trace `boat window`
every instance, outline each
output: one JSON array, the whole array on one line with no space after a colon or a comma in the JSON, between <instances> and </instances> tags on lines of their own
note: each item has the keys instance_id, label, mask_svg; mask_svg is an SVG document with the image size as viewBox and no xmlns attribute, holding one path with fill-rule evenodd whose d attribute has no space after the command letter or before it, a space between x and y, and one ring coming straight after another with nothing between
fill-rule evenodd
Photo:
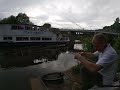
<instances>
[{"instance_id":1,"label":"boat window","mask_svg":"<svg viewBox=\"0 0 120 90\"><path fill-rule=\"evenodd\" d=\"M52 38L43 37L42 40L52 40Z\"/></svg>"},{"instance_id":2,"label":"boat window","mask_svg":"<svg viewBox=\"0 0 120 90\"><path fill-rule=\"evenodd\" d=\"M40 37L30 37L30 40L40 40Z\"/></svg>"},{"instance_id":3,"label":"boat window","mask_svg":"<svg viewBox=\"0 0 120 90\"><path fill-rule=\"evenodd\" d=\"M16 37L16 41L25 41L29 40L29 37Z\"/></svg>"},{"instance_id":4,"label":"boat window","mask_svg":"<svg viewBox=\"0 0 120 90\"><path fill-rule=\"evenodd\" d=\"M3 37L3 40L12 40L12 37Z\"/></svg>"},{"instance_id":5,"label":"boat window","mask_svg":"<svg viewBox=\"0 0 120 90\"><path fill-rule=\"evenodd\" d=\"M37 30L37 27L33 26L25 26L25 30Z\"/></svg>"},{"instance_id":6,"label":"boat window","mask_svg":"<svg viewBox=\"0 0 120 90\"><path fill-rule=\"evenodd\" d=\"M23 30L24 28L24 27L16 25L12 25L11 28L13 30Z\"/></svg>"},{"instance_id":7,"label":"boat window","mask_svg":"<svg viewBox=\"0 0 120 90\"><path fill-rule=\"evenodd\" d=\"M25 30L32 30L32 27L30 26L25 26Z\"/></svg>"},{"instance_id":8,"label":"boat window","mask_svg":"<svg viewBox=\"0 0 120 90\"><path fill-rule=\"evenodd\" d=\"M65 40L65 38L61 38L60 40Z\"/></svg>"}]
</instances>

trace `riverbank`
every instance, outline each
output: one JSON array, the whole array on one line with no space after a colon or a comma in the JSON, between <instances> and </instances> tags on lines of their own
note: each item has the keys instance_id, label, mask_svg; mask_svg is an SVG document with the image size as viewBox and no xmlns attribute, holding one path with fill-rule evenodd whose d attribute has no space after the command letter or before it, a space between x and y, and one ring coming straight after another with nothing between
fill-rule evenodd
<instances>
[{"instance_id":1,"label":"riverbank","mask_svg":"<svg viewBox=\"0 0 120 90\"><path fill-rule=\"evenodd\" d=\"M69 77L69 81L70 79L72 83L72 90L81 90L82 82L81 83L80 73L76 73L74 70L74 67L73 67L68 70L64 71L64 74Z\"/></svg>"},{"instance_id":2,"label":"riverbank","mask_svg":"<svg viewBox=\"0 0 120 90\"><path fill-rule=\"evenodd\" d=\"M79 73L75 71L73 70L75 70L75 66L73 67L68 70L64 71L64 72L69 78L73 83L72 84L72 89L68 89L71 90L81 90L82 84L81 78L80 77L80 73ZM119 71L116 75L116 77L115 77L113 86L116 85L114 86L119 85L120 85L120 73ZM110 87L110 90L120 90L120 86L116 87ZM97 89L89 89L92 90L99 90ZM101 90L103 89L98 89ZM107 89L106 88L106 90L107 90Z\"/></svg>"},{"instance_id":3,"label":"riverbank","mask_svg":"<svg viewBox=\"0 0 120 90\"><path fill-rule=\"evenodd\" d=\"M63 72L61 73L64 73L64 82L63 83L55 84L47 84L46 87L50 90L81 90L81 83L80 74L74 72L73 69L75 67L70 68L70 69Z\"/></svg>"}]
</instances>

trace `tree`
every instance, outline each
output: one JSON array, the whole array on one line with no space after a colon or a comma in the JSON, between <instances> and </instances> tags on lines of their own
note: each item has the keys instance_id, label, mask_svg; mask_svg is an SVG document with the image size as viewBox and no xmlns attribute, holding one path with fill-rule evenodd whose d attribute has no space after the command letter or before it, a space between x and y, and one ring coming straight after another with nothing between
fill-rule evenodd
<instances>
[{"instance_id":1,"label":"tree","mask_svg":"<svg viewBox=\"0 0 120 90\"><path fill-rule=\"evenodd\" d=\"M105 26L104 25L103 30L108 30L108 31L112 30L112 32L118 32L119 34L120 30L120 22L119 24L120 20L119 17L117 17L114 22L111 26Z\"/></svg>"},{"instance_id":2,"label":"tree","mask_svg":"<svg viewBox=\"0 0 120 90\"><path fill-rule=\"evenodd\" d=\"M24 13L19 13L16 17L17 23L20 24L29 24L30 21L28 16Z\"/></svg>"},{"instance_id":3,"label":"tree","mask_svg":"<svg viewBox=\"0 0 120 90\"><path fill-rule=\"evenodd\" d=\"M116 37L118 38L114 38L114 43L113 41L114 45L113 45L115 49L116 50L118 55L118 60L117 58L118 62L118 70L120 73L120 36Z\"/></svg>"},{"instance_id":4,"label":"tree","mask_svg":"<svg viewBox=\"0 0 120 90\"><path fill-rule=\"evenodd\" d=\"M103 29L109 29L110 27L111 26L107 26L103 27Z\"/></svg>"},{"instance_id":5,"label":"tree","mask_svg":"<svg viewBox=\"0 0 120 90\"><path fill-rule=\"evenodd\" d=\"M3 18L5 19L0 20L0 24L7 24L7 18Z\"/></svg>"},{"instance_id":6,"label":"tree","mask_svg":"<svg viewBox=\"0 0 120 90\"><path fill-rule=\"evenodd\" d=\"M119 21L119 17L117 17L115 21L115 23L119 23L120 19Z\"/></svg>"},{"instance_id":7,"label":"tree","mask_svg":"<svg viewBox=\"0 0 120 90\"><path fill-rule=\"evenodd\" d=\"M16 17L12 15L11 16L7 18L7 22L6 23L8 22L10 24L16 23Z\"/></svg>"},{"instance_id":8,"label":"tree","mask_svg":"<svg viewBox=\"0 0 120 90\"><path fill-rule=\"evenodd\" d=\"M113 25L111 25L111 28L117 31L118 32L120 32L120 27L119 18L116 18L116 19Z\"/></svg>"},{"instance_id":9,"label":"tree","mask_svg":"<svg viewBox=\"0 0 120 90\"><path fill-rule=\"evenodd\" d=\"M5 18L1 20L0 19L0 24L32 24L32 25L34 24L30 21L28 16L24 13L20 13L16 16L14 16L12 15L7 18Z\"/></svg>"},{"instance_id":10,"label":"tree","mask_svg":"<svg viewBox=\"0 0 120 90\"><path fill-rule=\"evenodd\" d=\"M42 27L50 29L48 28L51 28L51 24L47 23L45 23Z\"/></svg>"}]
</instances>

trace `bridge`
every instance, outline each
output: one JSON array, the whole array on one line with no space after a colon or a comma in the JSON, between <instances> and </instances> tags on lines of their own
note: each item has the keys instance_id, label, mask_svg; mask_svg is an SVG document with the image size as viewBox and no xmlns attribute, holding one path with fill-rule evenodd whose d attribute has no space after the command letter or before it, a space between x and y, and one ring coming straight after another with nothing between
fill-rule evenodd
<instances>
[{"instance_id":1,"label":"bridge","mask_svg":"<svg viewBox=\"0 0 120 90\"><path fill-rule=\"evenodd\" d=\"M118 32L115 30L92 30L78 29L60 29L61 32L73 33L78 34L89 34L102 33L112 35L118 35L116 36L120 35L120 32Z\"/></svg>"},{"instance_id":2,"label":"bridge","mask_svg":"<svg viewBox=\"0 0 120 90\"><path fill-rule=\"evenodd\" d=\"M117 30L92 30L78 29L60 29L61 33L66 34L68 35L71 42L70 43L70 48L72 48L74 44L75 40L79 40L82 41L83 39L84 38L89 37L89 38L93 37L94 34L98 33L102 33L106 34L106 35L108 39L109 44L114 38L119 36L120 34L120 32L117 32Z\"/></svg>"}]
</instances>

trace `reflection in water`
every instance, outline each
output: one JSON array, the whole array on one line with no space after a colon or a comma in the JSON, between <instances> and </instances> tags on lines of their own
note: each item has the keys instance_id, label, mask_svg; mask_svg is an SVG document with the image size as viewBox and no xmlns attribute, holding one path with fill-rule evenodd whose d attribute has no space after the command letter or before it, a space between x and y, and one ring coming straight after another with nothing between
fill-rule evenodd
<instances>
[{"instance_id":1,"label":"reflection in water","mask_svg":"<svg viewBox=\"0 0 120 90\"><path fill-rule=\"evenodd\" d=\"M81 50L83 50L83 44L74 44L74 49Z\"/></svg>"},{"instance_id":2,"label":"reflection in water","mask_svg":"<svg viewBox=\"0 0 120 90\"><path fill-rule=\"evenodd\" d=\"M21 67L33 65L38 64L45 62L45 63L49 63L48 65L46 64L44 65L43 63L42 66L43 64L45 68L45 65L48 66L52 63L52 65L50 65L55 67L52 67L56 69L57 65L58 66L60 67L57 69L63 68L60 70L65 70L71 66L75 65L74 64L73 62L77 62L74 59L74 55L68 51L67 52L67 47L62 47L42 48L38 47L30 48L32 47L28 47L26 48L22 48L18 49L17 47L17 49L15 48L3 50L0 53L0 64L1 64L3 68L7 68L15 66L16 67ZM82 48L82 44L75 44L74 47L74 49L81 50ZM49 61L54 61L52 62Z\"/></svg>"},{"instance_id":3,"label":"reflection in water","mask_svg":"<svg viewBox=\"0 0 120 90\"><path fill-rule=\"evenodd\" d=\"M1 64L3 68L7 68L15 66L18 67L22 67L32 65L38 64L44 62L45 60L47 61L51 61L56 60L58 56L61 52L65 52L67 49L67 47L63 47L56 46L52 47L48 47L50 48L43 47L45 48L41 47L30 47L18 48L6 49L0 50L0 64Z\"/></svg>"}]
</instances>

